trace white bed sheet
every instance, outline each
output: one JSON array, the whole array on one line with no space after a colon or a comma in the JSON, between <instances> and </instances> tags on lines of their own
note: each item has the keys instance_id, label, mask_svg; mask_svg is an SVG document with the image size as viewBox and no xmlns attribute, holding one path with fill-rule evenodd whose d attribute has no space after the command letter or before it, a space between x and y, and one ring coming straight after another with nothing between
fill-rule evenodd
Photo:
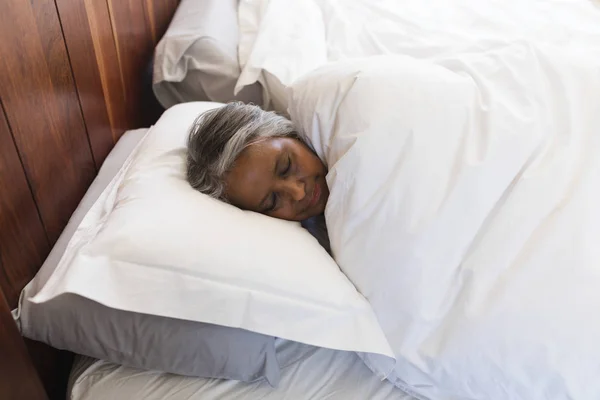
<instances>
[{"instance_id":1,"label":"white bed sheet","mask_svg":"<svg viewBox=\"0 0 600 400\"><path fill-rule=\"evenodd\" d=\"M235 381L187 377L151 371L142 371L84 357L78 357L72 370L69 400L132 399L159 400L168 399L172 400L249 399L300 399L305 400L312 399L345 400L349 399L382 400L414 400L387 381L379 381L355 353L319 348L279 339L276 345L282 370L281 380L278 388L273 388L265 381L250 383Z\"/></svg>"}]
</instances>

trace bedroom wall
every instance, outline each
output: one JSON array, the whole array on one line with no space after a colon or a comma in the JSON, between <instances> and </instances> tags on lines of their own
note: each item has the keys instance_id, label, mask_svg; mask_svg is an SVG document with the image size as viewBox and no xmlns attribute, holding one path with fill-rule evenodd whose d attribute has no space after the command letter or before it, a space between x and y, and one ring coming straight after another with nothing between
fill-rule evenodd
<instances>
[{"instance_id":1,"label":"bedroom wall","mask_svg":"<svg viewBox=\"0 0 600 400\"><path fill-rule=\"evenodd\" d=\"M179 1L175 0L0 0L0 94L0 312L3 323L10 319L5 313L16 306L20 290L34 276L94 177L103 160L125 130L149 125L156 119L146 113L152 96L142 87L144 69L152 55L154 47L166 29ZM57 367L66 355L38 344L28 343L29 351L51 398L59 395L64 377L59 379L56 375L64 372ZM11 398L9 390L17 377L25 373L28 365L4 369L0 375L0 398ZM0 354L4 355L10 345L1 334Z\"/></svg>"}]
</instances>

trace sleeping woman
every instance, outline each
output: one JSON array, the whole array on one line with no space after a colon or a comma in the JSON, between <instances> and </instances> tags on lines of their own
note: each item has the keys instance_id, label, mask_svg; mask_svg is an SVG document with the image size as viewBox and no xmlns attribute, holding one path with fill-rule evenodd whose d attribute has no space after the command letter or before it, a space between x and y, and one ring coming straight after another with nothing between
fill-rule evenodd
<instances>
[{"instance_id":1,"label":"sleeping woman","mask_svg":"<svg viewBox=\"0 0 600 400\"><path fill-rule=\"evenodd\" d=\"M323 215L329 192L325 179L327 168L313 150L309 140L298 132L291 121L272 112L265 112L256 106L239 103L231 103L204 113L196 119L191 129L188 142L187 177L192 187L203 193L243 209L253 211L277 218L300 222L329 252L329 243Z\"/></svg>"}]
</instances>

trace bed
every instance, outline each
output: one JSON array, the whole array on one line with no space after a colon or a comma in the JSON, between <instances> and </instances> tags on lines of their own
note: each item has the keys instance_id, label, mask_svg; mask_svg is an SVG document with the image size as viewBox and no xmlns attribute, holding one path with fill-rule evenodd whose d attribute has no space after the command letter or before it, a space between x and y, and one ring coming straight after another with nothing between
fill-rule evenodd
<instances>
[{"instance_id":1,"label":"bed","mask_svg":"<svg viewBox=\"0 0 600 400\"><path fill-rule=\"evenodd\" d=\"M59 0L16 5L0 17L0 31L7 39L0 47L1 68L0 175L4 189L0 194L0 344L2 348L0 394L7 399L194 398L330 398L415 399L374 374L356 352L329 349L276 338L277 363L283 368L277 389L264 380L249 382L211 378L190 377L130 367L62 351L22 337L12 321L22 288L34 277L85 195L102 191L147 131L157 120L164 110L189 101L243 101L288 114L290 89L303 76L331 62L375 55L405 53L419 60L436 60L440 55L475 52L509 41L532 37L582 49L600 57L600 28L596 2L538 2L530 9L515 5L516 15L501 13L501 2L486 10L465 1L462 8L440 2L433 5L407 1L401 13L396 2L324 1L290 3L283 1L142 1L70 2ZM201 17L210 22L190 33L190 17ZM529 25L533 10L542 18Z\"/></svg>"}]
</instances>

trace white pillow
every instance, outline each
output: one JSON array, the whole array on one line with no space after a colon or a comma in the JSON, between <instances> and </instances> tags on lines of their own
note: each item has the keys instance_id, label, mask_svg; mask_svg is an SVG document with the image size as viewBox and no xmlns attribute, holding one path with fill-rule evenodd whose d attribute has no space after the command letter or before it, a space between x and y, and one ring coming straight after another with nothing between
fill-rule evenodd
<instances>
[{"instance_id":1,"label":"white pillow","mask_svg":"<svg viewBox=\"0 0 600 400\"><path fill-rule=\"evenodd\" d=\"M527 400L600 398L600 382L595 377L600 368L600 319L597 314L600 309L600 164L599 59L569 48L554 48L517 43L478 53L448 56L434 63L403 56L380 56L331 63L296 81L290 90L290 116L312 138L316 151L328 162L330 195L325 213L333 253L341 268L371 304L398 360L390 379L397 385L430 399L502 399Z\"/></svg>"},{"instance_id":2,"label":"white pillow","mask_svg":"<svg viewBox=\"0 0 600 400\"><path fill-rule=\"evenodd\" d=\"M297 224L243 211L193 190L185 179L186 141L192 121L207 108L205 104L188 103L175 106L165 112L85 217L70 242L64 255L52 276L32 301L40 304L64 293L74 293L116 309L246 329L254 332L327 348L368 353L364 359L381 371L389 371L393 365L392 354L370 306L343 274L333 260L311 235Z\"/></svg>"},{"instance_id":3,"label":"white pillow","mask_svg":"<svg viewBox=\"0 0 600 400\"><path fill-rule=\"evenodd\" d=\"M262 105L262 89L259 84L249 85L242 90L234 94L234 88L241 71L238 61L238 35L237 0L181 0L166 32L157 45L154 58L153 90L160 103L166 108L179 103L193 101L212 101L227 102L235 100Z\"/></svg>"}]
</instances>

